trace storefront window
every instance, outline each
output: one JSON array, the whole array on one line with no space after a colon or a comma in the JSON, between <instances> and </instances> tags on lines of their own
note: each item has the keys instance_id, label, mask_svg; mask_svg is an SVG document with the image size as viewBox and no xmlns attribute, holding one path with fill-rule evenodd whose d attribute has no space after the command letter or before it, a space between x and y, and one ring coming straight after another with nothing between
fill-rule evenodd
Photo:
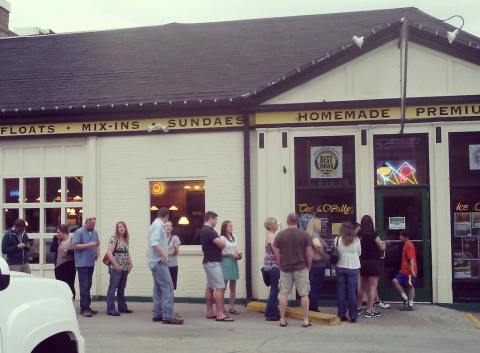
<instances>
[{"instance_id":1,"label":"storefront window","mask_svg":"<svg viewBox=\"0 0 480 353\"><path fill-rule=\"evenodd\" d=\"M295 183L296 211L300 216L300 227L305 229L310 219L314 216L319 217L322 223L322 236L327 244L329 253L334 249L334 239L339 233L341 223L346 220L355 221L355 165L354 136L339 136L337 137L321 137L295 138ZM326 273L327 277L335 275L333 268L327 268Z\"/></svg>"},{"instance_id":2,"label":"storefront window","mask_svg":"<svg viewBox=\"0 0 480 353\"><path fill-rule=\"evenodd\" d=\"M3 216L4 216L3 220L4 230L8 230L8 229L12 228L14 221L19 218L19 209L5 208L3 210Z\"/></svg>"},{"instance_id":3,"label":"storefront window","mask_svg":"<svg viewBox=\"0 0 480 353\"><path fill-rule=\"evenodd\" d=\"M36 203L40 202L40 178L25 178L24 181L24 193L25 203Z\"/></svg>"},{"instance_id":4,"label":"storefront window","mask_svg":"<svg viewBox=\"0 0 480 353\"><path fill-rule=\"evenodd\" d=\"M79 202L83 201L83 178L78 176L74 177L67 177L66 180L67 194L66 192L67 198L67 202Z\"/></svg>"},{"instance_id":5,"label":"storefront window","mask_svg":"<svg viewBox=\"0 0 480 353\"><path fill-rule=\"evenodd\" d=\"M62 223L61 220L61 209L59 208L47 208L44 210L45 214L45 233L55 233L58 226Z\"/></svg>"},{"instance_id":6,"label":"storefront window","mask_svg":"<svg viewBox=\"0 0 480 353\"><path fill-rule=\"evenodd\" d=\"M203 217L205 210L205 184L204 180L190 180L186 181L150 181L150 220L152 223L157 216L160 207L167 207L170 212L170 220L172 221L174 228L173 232L181 238L182 244L189 245L200 244L199 232L203 224Z\"/></svg>"},{"instance_id":7,"label":"storefront window","mask_svg":"<svg viewBox=\"0 0 480 353\"><path fill-rule=\"evenodd\" d=\"M20 190L19 185L19 179L4 179L4 202L7 203L18 203L19 201Z\"/></svg>"},{"instance_id":8,"label":"storefront window","mask_svg":"<svg viewBox=\"0 0 480 353\"><path fill-rule=\"evenodd\" d=\"M377 186L405 186L428 185L428 137L426 134L418 135L407 134L409 135L396 135L374 136L375 165L375 182Z\"/></svg>"},{"instance_id":9,"label":"storefront window","mask_svg":"<svg viewBox=\"0 0 480 353\"><path fill-rule=\"evenodd\" d=\"M45 178L45 201L48 202L60 202L61 200L61 178L59 177L47 177L49 178Z\"/></svg>"},{"instance_id":10,"label":"storefront window","mask_svg":"<svg viewBox=\"0 0 480 353\"><path fill-rule=\"evenodd\" d=\"M83 217L83 209L78 207L68 207L65 209L66 219L66 223L69 228L69 232L73 232L79 228L83 225L82 221Z\"/></svg>"},{"instance_id":11,"label":"storefront window","mask_svg":"<svg viewBox=\"0 0 480 353\"><path fill-rule=\"evenodd\" d=\"M40 231L40 209L36 208L28 208L24 209L24 217L26 224L27 222L27 227L26 229L27 233L39 233Z\"/></svg>"},{"instance_id":12,"label":"storefront window","mask_svg":"<svg viewBox=\"0 0 480 353\"><path fill-rule=\"evenodd\" d=\"M50 251L50 246L52 242L52 238L48 238L44 239L44 254L45 264L54 264L55 262L55 254L51 252Z\"/></svg>"},{"instance_id":13,"label":"storefront window","mask_svg":"<svg viewBox=\"0 0 480 353\"><path fill-rule=\"evenodd\" d=\"M28 258L29 258L28 262L31 264L39 264L40 262L40 239L31 239L31 237L29 243L30 247L28 253Z\"/></svg>"},{"instance_id":14,"label":"storefront window","mask_svg":"<svg viewBox=\"0 0 480 353\"><path fill-rule=\"evenodd\" d=\"M450 180L451 186L451 210L452 232L452 259L454 286L453 285L454 301L469 301L475 294L480 292L480 131L470 133L449 133ZM480 294L476 294L476 298L480 298Z\"/></svg>"}]
</instances>

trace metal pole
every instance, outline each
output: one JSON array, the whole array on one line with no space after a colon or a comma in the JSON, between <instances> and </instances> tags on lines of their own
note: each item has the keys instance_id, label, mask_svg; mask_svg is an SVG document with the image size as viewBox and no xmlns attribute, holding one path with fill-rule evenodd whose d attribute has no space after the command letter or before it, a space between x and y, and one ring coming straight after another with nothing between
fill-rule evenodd
<instances>
[{"instance_id":1,"label":"metal pole","mask_svg":"<svg viewBox=\"0 0 480 353\"><path fill-rule=\"evenodd\" d=\"M408 57L408 21L404 17L401 32L401 41L400 45L401 59L401 123L400 134L404 134L404 126L406 121L405 117L406 113L406 106L407 84L407 79Z\"/></svg>"}]
</instances>

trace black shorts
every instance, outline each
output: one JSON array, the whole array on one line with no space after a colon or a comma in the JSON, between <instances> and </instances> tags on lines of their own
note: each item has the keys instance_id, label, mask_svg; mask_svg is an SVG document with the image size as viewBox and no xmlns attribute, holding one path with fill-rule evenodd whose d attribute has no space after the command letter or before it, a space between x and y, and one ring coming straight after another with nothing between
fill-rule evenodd
<instances>
[{"instance_id":1,"label":"black shorts","mask_svg":"<svg viewBox=\"0 0 480 353\"><path fill-rule=\"evenodd\" d=\"M379 277L381 273L380 261L376 260L361 260L360 276L363 277L371 277L376 276L374 277Z\"/></svg>"},{"instance_id":2,"label":"black shorts","mask_svg":"<svg viewBox=\"0 0 480 353\"><path fill-rule=\"evenodd\" d=\"M169 267L169 271L171 276L172 281L175 291L177 288L177 282L178 270L178 266L172 266L174 267Z\"/></svg>"}]
</instances>

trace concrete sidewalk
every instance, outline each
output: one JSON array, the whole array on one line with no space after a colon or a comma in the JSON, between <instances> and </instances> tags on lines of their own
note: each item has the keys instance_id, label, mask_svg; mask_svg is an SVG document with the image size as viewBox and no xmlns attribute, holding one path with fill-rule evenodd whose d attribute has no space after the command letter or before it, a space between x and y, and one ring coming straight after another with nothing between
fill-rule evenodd
<instances>
[{"instance_id":1,"label":"concrete sidewalk","mask_svg":"<svg viewBox=\"0 0 480 353\"><path fill-rule=\"evenodd\" d=\"M205 319L205 305L195 304L177 304L175 310L181 314L185 320L184 326L173 326L151 322L151 303L129 303L130 308L134 310L134 314L124 314L118 318L105 315L105 302L93 302L93 308L99 310L99 314L92 318L79 317L81 331L86 340L87 353L196 352L194 353L235 352L273 352L277 353L294 352L326 352L331 353L342 352L386 352L390 353L419 352L449 353L453 352L476 353L480 351L480 330L460 311L429 305L417 305L415 312L406 313L398 311L398 306L394 305L392 309L382 311L383 317L370 319L360 318L356 324L344 323L338 326L327 326L315 325L306 329L301 327L301 321L290 319L288 327L280 328L277 322L266 322L261 314L253 312L247 312L246 308L239 306L243 313L235 317L236 321L231 323L217 322ZM336 308L323 308L328 312L335 313Z\"/></svg>"}]
</instances>

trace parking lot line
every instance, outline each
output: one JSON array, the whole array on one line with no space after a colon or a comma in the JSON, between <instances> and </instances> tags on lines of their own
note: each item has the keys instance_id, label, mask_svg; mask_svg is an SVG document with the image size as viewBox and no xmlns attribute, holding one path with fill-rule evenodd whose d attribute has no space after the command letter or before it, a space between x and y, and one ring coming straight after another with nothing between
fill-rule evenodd
<instances>
[{"instance_id":1,"label":"parking lot line","mask_svg":"<svg viewBox=\"0 0 480 353\"><path fill-rule=\"evenodd\" d=\"M472 322L477 329L480 329L480 319L479 319L473 314L468 312L464 312L465 316Z\"/></svg>"}]
</instances>

